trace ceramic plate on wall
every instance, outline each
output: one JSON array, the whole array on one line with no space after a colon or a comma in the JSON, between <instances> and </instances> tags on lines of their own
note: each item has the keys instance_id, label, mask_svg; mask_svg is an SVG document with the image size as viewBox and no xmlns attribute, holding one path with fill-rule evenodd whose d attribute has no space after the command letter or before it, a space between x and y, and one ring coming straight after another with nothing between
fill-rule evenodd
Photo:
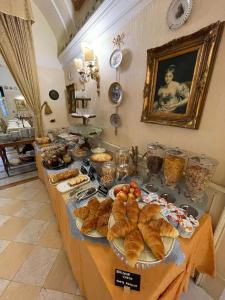
<instances>
[{"instance_id":1,"label":"ceramic plate on wall","mask_svg":"<svg viewBox=\"0 0 225 300\"><path fill-rule=\"evenodd\" d=\"M121 83L115 82L113 82L110 86L108 93L109 97L111 101L115 106L119 106L120 105L123 98L123 93L122 88L120 84Z\"/></svg>"},{"instance_id":2,"label":"ceramic plate on wall","mask_svg":"<svg viewBox=\"0 0 225 300\"><path fill-rule=\"evenodd\" d=\"M117 49L113 51L110 57L110 66L115 69L118 68L122 61L123 55L121 50Z\"/></svg>"},{"instance_id":3,"label":"ceramic plate on wall","mask_svg":"<svg viewBox=\"0 0 225 300\"><path fill-rule=\"evenodd\" d=\"M172 3L171 3L167 13L167 23L169 28L172 29L177 29L181 27L188 19L190 16L192 10L193 2L192 0L173 0Z\"/></svg>"}]
</instances>

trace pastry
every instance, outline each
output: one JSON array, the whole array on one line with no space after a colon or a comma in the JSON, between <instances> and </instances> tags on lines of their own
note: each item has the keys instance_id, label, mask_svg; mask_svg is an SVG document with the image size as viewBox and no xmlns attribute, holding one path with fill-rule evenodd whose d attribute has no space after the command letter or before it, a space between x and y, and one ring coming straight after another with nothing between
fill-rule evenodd
<instances>
[{"instance_id":1,"label":"pastry","mask_svg":"<svg viewBox=\"0 0 225 300\"><path fill-rule=\"evenodd\" d=\"M80 219L85 220L88 216L90 211L88 207L86 206L84 206L76 209L74 209L73 214L77 217L82 218Z\"/></svg>"},{"instance_id":2,"label":"pastry","mask_svg":"<svg viewBox=\"0 0 225 300\"><path fill-rule=\"evenodd\" d=\"M100 216L101 216L109 212L111 212L112 208L112 206L113 200L110 198L106 198L105 200L101 202L98 208L97 215Z\"/></svg>"},{"instance_id":3,"label":"pastry","mask_svg":"<svg viewBox=\"0 0 225 300\"><path fill-rule=\"evenodd\" d=\"M159 219L161 217L160 210L160 206L156 204L146 204L148 205L144 206L140 212L139 219L139 223L146 223L150 221L152 219Z\"/></svg>"},{"instance_id":4,"label":"pastry","mask_svg":"<svg viewBox=\"0 0 225 300\"><path fill-rule=\"evenodd\" d=\"M95 216L97 213L98 209L100 205L100 203L96 197L94 197L90 199L87 205L87 206L89 209L89 215Z\"/></svg>"},{"instance_id":5,"label":"pastry","mask_svg":"<svg viewBox=\"0 0 225 300\"><path fill-rule=\"evenodd\" d=\"M117 238L124 238L130 231L134 229L134 225L127 220L125 219L122 220L114 224L109 230L107 235L107 239L110 241L111 241Z\"/></svg>"},{"instance_id":6,"label":"pastry","mask_svg":"<svg viewBox=\"0 0 225 300\"><path fill-rule=\"evenodd\" d=\"M164 219L160 219L163 221L161 221L160 232L160 236L162 236L174 238L178 237L179 233L177 229L172 225L165 220Z\"/></svg>"},{"instance_id":7,"label":"pastry","mask_svg":"<svg viewBox=\"0 0 225 300\"><path fill-rule=\"evenodd\" d=\"M144 240L147 245L151 250L153 254L157 259L162 260L165 256L165 252L164 245L160 236L160 235L159 231L152 226L147 224L140 223L139 222L138 227L142 234Z\"/></svg>"},{"instance_id":8,"label":"pastry","mask_svg":"<svg viewBox=\"0 0 225 300\"><path fill-rule=\"evenodd\" d=\"M96 228L98 232L102 235L106 237L108 232L108 221L110 216L110 212L106 213L98 218L97 224Z\"/></svg>"},{"instance_id":9,"label":"pastry","mask_svg":"<svg viewBox=\"0 0 225 300\"><path fill-rule=\"evenodd\" d=\"M44 144L48 144L50 141L51 140L47 137L39 137L41 138L36 138L35 141L40 145Z\"/></svg>"},{"instance_id":10,"label":"pastry","mask_svg":"<svg viewBox=\"0 0 225 300\"><path fill-rule=\"evenodd\" d=\"M107 153L103 152L105 153L101 153L93 154L90 158L91 160L95 162L104 162L111 161L112 159L112 155L108 153Z\"/></svg>"},{"instance_id":11,"label":"pastry","mask_svg":"<svg viewBox=\"0 0 225 300\"><path fill-rule=\"evenodd\" d=\"M126 258L129 266L131 267L135 267L136 264L141 253L144 249L144 243L141 232L140 232L138 228L137 228L133 230L128 234L126 236L124 242L124 249L126 253Z\"/></svg>"},{"instance_id":12,"label":"pastry","mask_svg":"<svg viewBox=\"0 0 225 300\"><path fill-rule=\"evenodd\" d=\"M112 209L112 213L115 220L115 221L119 221L124 219L126 215L126 207L124 202L118 199L117 198L114 202L113 208Z\"/></svg>"},{"instance_id":13,"label":"pastry","mask_svg":"<svg viewBox=\"0 0 225 300\"><path fill-rule=\"evenodd\" d=\"M88 218L85 219L83 223L80 231L83 233L88 233L96 228L97 223L98 219L96 216L90 215L89 214Z\"/></svg>"},{"instance_id":14,"label":"pastry","mask_svg":"<svg viewBox=\"0 0 225 300\"><path fill-rule=\"evenodd\" d=\"M71 186L75 186L84 182L88 180L88 177L84 175L78 175L80 176L76 176L76 177L69 180L68 179L68 184Z\"/></svg>"},{"instance_id":15,"label":"pastry","mask_svg":"<svg viewBox=\"0 0 225 300\"><path fill-rule=\"evenodd\" d=\"M79 169L69 169L63 172L52 174L50 174L48 175L50 182L54 184L60 181L65 180L69 178L77 176L79 173Z\"/></svg>"},{"instance_id":16,"label":"pastry","mask_svg":"<svg viewBox=\"0 0 225 300\"><path fill-rule=\"evenodd\" d=\"M130 200L132 201L128 201L126 207L126 211L127 217L130 222L134 224L137 224L139 216L139 212L140 210L137 202L135 201L137 200Z\"/></svg>"}]
</instances>

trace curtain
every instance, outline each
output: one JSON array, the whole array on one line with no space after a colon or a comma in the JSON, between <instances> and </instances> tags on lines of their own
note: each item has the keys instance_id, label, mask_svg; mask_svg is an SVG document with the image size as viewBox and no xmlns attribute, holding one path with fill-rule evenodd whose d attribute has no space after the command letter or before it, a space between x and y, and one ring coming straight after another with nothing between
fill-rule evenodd
<instances>
[{"instance_id":1,"label":"curtain","mask_svg":"<svg viewBox=\"0 0 225 300\"><path fill-rule=\"evenodd\" d=\"M0 51L9 69L21 92L25 98L28 106L33 111L36 136L43 136L43 131L41 109L40 95L38 79L32 33L31 24L32 26L32 17L30 9L30 4L28 0L1 0L0 7ZM12 13L17 16L6 14L10 12L10 5L18 1L18 7L13 9ZM22 5L19 10L19 4Z\"/></svg>"}]
</instances>

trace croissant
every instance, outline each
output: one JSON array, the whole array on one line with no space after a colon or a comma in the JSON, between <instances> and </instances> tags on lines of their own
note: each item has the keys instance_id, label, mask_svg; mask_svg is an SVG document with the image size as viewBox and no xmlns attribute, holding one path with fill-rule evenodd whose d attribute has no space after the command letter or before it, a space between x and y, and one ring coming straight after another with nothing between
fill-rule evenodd
<instances>
[{"instance_id":1,"label":"croissant","mask_svg":"<svg viewBox=\"0 0 225 300\"><path fill-rule=\"evenodd\" d=\"M146 223L150 221L152 219L159 219L161 217L160 210L160 205L154 204L146 204L148 205L144 206L140 212L139 219L139 223Z\"/></svg>"},{"instance_id":2,"label":"croissant","mask_svg":"<svg viewBox=\"0 0 225 300\"><path fill-rule=\"evenodd\" d=\"M110 198L108 198L106 199L100 203L99 207L98 208L97 215L100 216L101 216L109 212L111 212L112 208L112 206L113 200Z\"/></svg>"},{"instance_id":3,"label":"croissant","mask_svg":"<svg viewBox=\"0 0 225 300\"><path fill-rule=\"evenodd\" d=\"M112 213L116 222L117 221L123 220L126 216L126 207L124 202L118 199L117 198L114 202L112 210Z\"/></svg>"},{"instance_id":4,"label":"croissant","mask_svg":"<svg viewBox=\"0 0 225 300\"><path fill-rule=\"evenodd\" d=\"M110 215L110 213L107 213L103 215L98 218L97 224L96 228L98 232L102 235L106 237L108 232L108 222Z\"/></svg>"},{"instance_id":5,"label":"croissant","mask_svg":"<svg viewBox=\"0 0 225 300\"><path fill-rule=\"evenodd\" d=\"M100 203L97 198L94 197L90 199L87 205L87 206L89 209L89 215L96 215L99 207Z\"/></svg>"},{"instance_id":6,"label":"croissant","mask_svg":"<svg viewBox=\"0 0 225 300\"><path fill-rule=\"evenodd\" d=\"M117 238L124 238L130 231L134 229L134 226L128 220L124 219L116 223L108 230L107 238L110 242L111 241Z\"/></svg>"},{"instance_id":7,"label":"croissant","mask_svg":"<svg viewBox=\"0 0 225 300\"><path fill-rule=\"evenodd\" d=\"M81 218L83 220L87 218L89 214L89 208L86 206L81 207L76 209L74 209L73 214L77 217Z\"/></svg>"},{"instance_id":8,"label":"croissant","mask_svg":"<svg viewBox=\"0 0 225 300\"><path fill-rule=\"evenodd\" d=\"M159 231L147 224L140 223L139 222L138 227L141 232L143 236L143 238L148 247L150 248L153 254L156 258L160 260L164 258L165 256L165 252L164 245L160 236Z\"/></svg>"},{"instance_id":9,"label":"croissant","mask_svg":"<svg viewBox=\"0 0 225 300\"><path fill-rule=\"evenodd\" d=\"M132 200L127 202L126 209L127 217L130 222L134 224L137 224L139 216L139 212L140 210L137 202L135 201L137 200Z\"/></svg>"},{"instance_id":10,"label":"croissant","mask_svg":"<svg viewBox=\"0 0 225 300\"><path fill-rule=\"evenodd\" d=\"M140 255L144 248L144 243L141 232L140 232L138 228L137 228L133 230L127 235L126 236L124 242L124 247L126 254L126 258L129 266L131 267L135 267L136 264Z\"/></svg>"},{"instance_id":11,"label":"croissant","mask_svg":"<svg viewBox=\"0 0 225 300\"><path fill-rule=\"evenodd\" d=\"M161 221L160 232L160 236L162 236L174 238L178 237L179 233L177 229L172 225L165 220L164 219L160 219L163 221Z\"/></svg>"},{"instance_id":12,"label":"croissant","mask_svg":"<svg viewBox=\"0 0 225 300\"><path fill-rule=\"evenodd\" d=\"M97 223L98 219L98 217L94 216L90 216L86 219L85 219L83 223L80 231L83 233L88 233L96 228Z\"/></svg>"}]
</instances>

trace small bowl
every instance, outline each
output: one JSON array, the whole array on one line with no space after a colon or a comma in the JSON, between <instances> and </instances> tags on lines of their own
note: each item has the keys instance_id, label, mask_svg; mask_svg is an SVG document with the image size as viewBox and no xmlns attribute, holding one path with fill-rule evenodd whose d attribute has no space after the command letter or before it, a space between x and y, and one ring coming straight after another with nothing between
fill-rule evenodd
<instances>
[{"instance_id":1,"label":"small bowl","mask_svg":"<svg viewBox=\"0 0 225 300\"><path fill-rule=\"evenodd\" d=\"M172 195L169 193L165 193L167 192L163 193L160 195L163 199L164 199L169 203L175 203L176 202L176 198Z\"/></svg>"}]
</instances>

